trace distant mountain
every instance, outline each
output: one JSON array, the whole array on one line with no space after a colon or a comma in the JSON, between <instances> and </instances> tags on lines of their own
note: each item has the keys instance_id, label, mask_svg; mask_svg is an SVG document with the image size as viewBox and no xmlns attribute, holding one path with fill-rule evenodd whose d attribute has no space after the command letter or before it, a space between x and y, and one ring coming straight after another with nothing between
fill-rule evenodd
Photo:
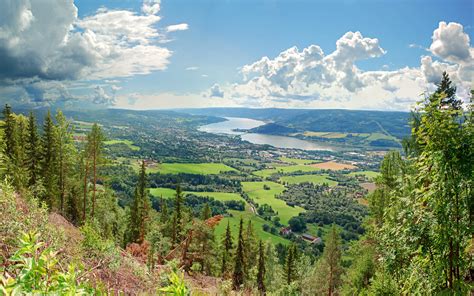
<instances>
[{"instance_id":1,"label":"distant mountain","mask_svg":"<svg viewBox=\"0 0 474 296\"><path fill-rule=\"evenodd\" d=\"M267 121L292 130L298 132L312 131L317 132L365 133L381 133L393 136L400 139L410 134L409 117L409 112L347 110L331 109L285 109L271 108L263 109L241 108L205 108L201 109L181 109L178 111L198 115L229 117L241 117ZM275 133L274 127L270 126L267 130L271 133ZM284 135L284 128L279 128Z\"/></svg>"}]
</instances>

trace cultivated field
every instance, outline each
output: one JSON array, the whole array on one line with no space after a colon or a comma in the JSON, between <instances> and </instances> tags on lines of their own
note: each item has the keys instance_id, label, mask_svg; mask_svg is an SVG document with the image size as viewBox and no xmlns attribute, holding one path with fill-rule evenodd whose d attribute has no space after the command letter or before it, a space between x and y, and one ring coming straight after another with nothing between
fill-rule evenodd
<instances>
[{"instance_id":1,"label":"cultivated field","mask_svg":"<svg viewBox=\"0 0 474 296\"><path fill-rule=\"evenodd\" d=\"M379 172L371 171L355 171L357 172L352 172L347 175L353 176L362 175L363 175L367 177L369 179L373 179L380 175L380 173Z\"/></svg>"},{"instance_id":2,"label":"cultivated field","mask_svg":"<svg viewBox=\"0 0 474 296\"><path fill-rule=\"evenodd\" d=\"M315 167L315 164L310 165L296 164L298 165L282 166L277 166L274 168L261 170L253 172L253 174L254 174L261 177L268 177L276 173L282 173L284 174L291 173L299 171L306 172L312 172L320 170L319 168Z\"/></svg>"},{"instance_id":3,"label":"cultivated field","mask_svg":"<svg viewBox=\"0 0 474 296\"><path fill-rule=\"evenodd\" d=\"M289 241L279 236L274 235L268 232L265 232L262 228L264 224L272 225L270 223L248 211L243 211L229 210L228 212L232 214L232 217L226 217L216 226L215 230L216 240L220 241L224 235L227 224L229 221L231 230L234 240L237 238L238 234L240 220L241 216L244 220L244 230L247 225L249 219L251 219L253 227L258 238L264 241L270 240L274 244L281 243L285 245L289 245Z\"/></svg>"},{"instance_id":4,"label":"cultivated field","mask_svg":"<svg viewBox=\"0 0 474 296\"><path fill-rule=\"evenodd\" d=\"M222 172L235 171L235 169L223 164L219 163L157 163L153 164L147 168L147 173L154 173L156 172L166 174L176 174L180 173L197 174L205 175L214 174L218 174Z\"/></svg>"},{"instance_id":5,"label":"cultivated field","mask_svg":"<svg viewBox=\"0 0 474 296\"><path fill-rule=\"evenodd\" d=\"M284 157L280 157L280 160L284 162L286 162L290 164L297 164L302 165L311 164L319 162L318 160L304 159L292 158Z\"/></svg>"},{"instance_id":6,"label":"cultivated field","mask_svg":"<svg viewBox=\"0 0 474 296\"><path fill-rule=\"evenodd\" d=\"M129 140L109 140L104 142L105 145L109 145L124 144L128 146L128 148L134 151L139 151L140 149L140 147L134 145L134 142Z\"/></svg>"},{"instance_id":7,"label":"cultivated field","mask_svg":"<svg viewBox=\"0 0 474 296\"><path fill-rule=\"evenodd\" d=\"M296 216L300 213L304 211L304 209L300 207L292 207L287 205L285 201L276 198L276 195L281 194L285 188L283 185L273 182L242 182L243 189L254 201L260 205L267 204L271 206L273 210L277 212L282 224L287 224L291 217ZM264 189L264 184L270 188L268 190Z\"/></svg>"},{"instance_id":8,"label":"cultivated field","mask_svg":"<svg viewBox=\"0 0 474 296\"><path fill-rule=\"evenodd\" d=\"M340 163L332 161L328 161L328 162L314 164L310 165L319 169L332 170L336 170L353 169L357 168L356 166L348 164Z\"/></svg>"},{"instance_id":9,"label":"cultivated field","mask_svg":"<svg viewBox=\"0 0 474 296\"><path fill-rule=\"evenodd\" d=\"M292 184L304 183L307 182L315 184L321 184L326 183L330 186L336 186L339 182L328 179L326 174L321 175L311 174L313 175L308 175L288 176L284 176L280 178L280 181L285 183Z\"/></svg>"},{"instance_id":10,"label":"cultivated field","mask_svg":"<svg viewBox=\"0 0 474 296\"><path fill-rule=\"evenodd\" d=\"M184 195L189 194L193 194L199 196L205 196L214 198L216 200L220 201L241 200L245 202L245 200L238 193L216 192L200 192L186 191L185 190ZM151 194L156 197L160 197L163 196L163 198L174 198L176 190L168 188L150 188L150 194Z\"/></svg>"}]
</instances>

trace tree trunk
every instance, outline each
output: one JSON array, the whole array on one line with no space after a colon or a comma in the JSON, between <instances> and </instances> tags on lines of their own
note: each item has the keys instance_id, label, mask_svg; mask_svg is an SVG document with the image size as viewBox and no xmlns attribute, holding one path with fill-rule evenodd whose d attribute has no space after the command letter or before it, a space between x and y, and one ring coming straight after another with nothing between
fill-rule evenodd
<instances>
[{"instance_id":1,"label":"tree trunk","mask_svg":"<svg viewBox=\"0 0 474 296\"><path fill-rule=\"evenodd\" d=\"M88 166L87 159L85 162L85 172L84 176L83 201L83 215L82 219L84 224L86 220L86 208L87 190L87 186Z\"/></svg>"}]
</instances>

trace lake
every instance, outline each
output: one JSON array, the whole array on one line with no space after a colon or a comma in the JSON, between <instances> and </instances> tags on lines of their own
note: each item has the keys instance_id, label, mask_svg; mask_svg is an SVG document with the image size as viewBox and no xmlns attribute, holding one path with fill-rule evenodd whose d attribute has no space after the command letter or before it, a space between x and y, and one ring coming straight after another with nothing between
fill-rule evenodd
<instances>
[{"instance_id":1,"label":"lake","mask_svg":"<svg viewBox=\"0 0 474 296\"><path fill-rule=\"evenodd\" d=\"M330 146L322 145L309 141L299 139L294 137L270 135L254 133L249 133L234 131L234 129L250 129L266 124L263 121L246 118L226 117L226 121L205 125L198 128L201 131L217 134L240 135L241 139L252 143L262 145L267 144L279 148L297 149L308 150L317 150L330 151L334 150Z\"/></svg>"}]
</instances>

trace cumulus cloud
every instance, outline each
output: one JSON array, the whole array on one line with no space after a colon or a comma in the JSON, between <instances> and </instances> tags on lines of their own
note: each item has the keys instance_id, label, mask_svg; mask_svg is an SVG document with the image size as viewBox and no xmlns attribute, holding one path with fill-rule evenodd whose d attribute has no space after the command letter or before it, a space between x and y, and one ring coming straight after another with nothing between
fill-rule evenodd
<instances>
[{"instance_id":1,"label":"cumulus cloud","mask_svg":"<svg viewBox=\"0 0 474 296\"><path fill-rule=\"evenodd\" d=\"M430 48L431 52L442 61L435 60L430 56L421 56L420 66L411 68L407 67L391 71L384 67L379 71L363 71L356 66L358 61L376 58L386 54L378 39L365 37L359 32L348 32L336 41L336 50L326 55L318 45L311 45L300 50L296 46L283 51L276 58L263 57L258 61L241 67L242 82L224 85L220 89L225 98L232 99L239 104L260 107L290 107L381 109L408 110L419 98L422 93L435 90L435 83L439 82L443 71L447 71L458 88L458 96L467 99L473 75L473 67L472 59L467 53L472 52L467 34L463 33L462 26L440 23L440 27L433 32L433 43ZM459 44L445 44L448 40Z\"/></svg>"},{"instance_id":2,"label":"cumulus cloud","mask_svg":"<svg viewBox=\"0 0 474 296\"><path fill-rule=\"evenodd\" d=\"M113 78L126 77L166 69L172 52L159 44L168 38L156 27L161 18L157 14L160 10L160 0L145 0L141 8L142 14L126 10L110 10L102 7L95 13L82 19L78 17L78 10L73 0L55 1L20 0L6 0L0 2L0 83L25 87L26 96L35 96L35 100L48 98L45 94L36 90L39 81L113 80ZM95 91L97 97L104 97L99 89ZM53 92L51 88L42 88L47 92ZM177 29L182 29L182 23Z\"/></svg>"},{"instance_id":3,"label":"cumulus cloud","mask_svg":"<svg viewBox=\"0 0 474 296\"><path fill-rule=\"evenodd\" d=\"M171 25L166 27L166 31L169 32L181 31L188 30L188 24L184 23L180 23L182 24Z\"/></svg>"},{"instance_id":4,"label":"cumulus cloud","mask_svg":"<svg viewBox=\"0 0 474 296\"><path fill-rule=\"evenodd\" d=\"M470 46L470 40L469 35L465 33L461 24L453 22L448 24L445 22L440 22L438 28L433 32L432 39L432 43L429 50L436 56L444 60L454 63L472 63L473 55L473 50Z\"/></svg>"},{"instance_id":5,"label":"cumulus cloud","mask_svg":"<svg viewBox=\"0 0 474 296\"><path fill-rule=\"evenodd\" d=\"M218 84L214 84L210 89L210 97L217 97L221 98L224 97L224 92L223 92Z\"/></svg>"}]
</instances>

